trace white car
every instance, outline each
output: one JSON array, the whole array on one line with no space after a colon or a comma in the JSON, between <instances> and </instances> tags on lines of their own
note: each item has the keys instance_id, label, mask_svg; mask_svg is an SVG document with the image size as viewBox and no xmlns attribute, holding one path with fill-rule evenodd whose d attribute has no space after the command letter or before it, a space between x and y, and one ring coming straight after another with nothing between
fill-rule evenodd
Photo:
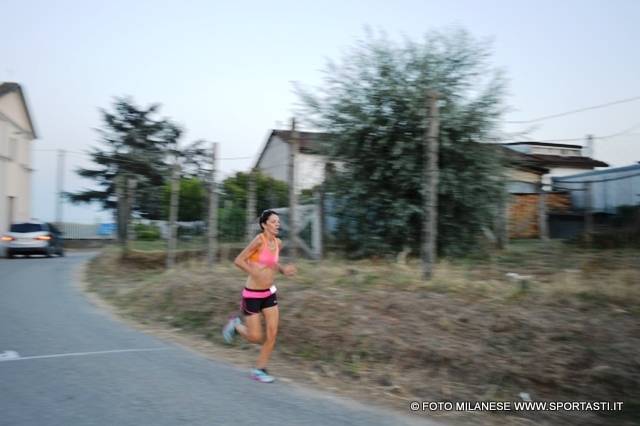
<instances>
[{"instance_id":1,"label":"white car","mask_svg":"<svg viewBox=\"0 0 640 426\"><path fill-rule=\"evenodd\" d=\"M0 238L6 247L6 257L11 258L15 255L22 255L41 254L50 257L54 254L64 257L64 252L62 236L61 232L52 224L41 222L26 222L12 224L8 233Z\"/></svg>"}]
</instances>

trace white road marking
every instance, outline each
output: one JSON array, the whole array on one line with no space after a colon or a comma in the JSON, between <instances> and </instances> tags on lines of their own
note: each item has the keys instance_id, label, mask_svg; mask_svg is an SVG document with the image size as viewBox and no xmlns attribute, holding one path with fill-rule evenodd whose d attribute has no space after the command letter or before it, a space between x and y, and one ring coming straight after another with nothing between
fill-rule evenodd
<instances>
[{"instance_id":1,"label":"white road marking","mask_svg":"<svg viewBox=\"0 0 640 426\"><path fill-rule=\"evenodd\" d=\"M16 351L6 351L0 354L0 362L11 361L18 361L36 359L54 358L76 356L83 356L118 353L140 352L163 351L173 349L168 347L166 348L157 348L135 349L111 350L105 351L87 352L73 353L57 354L36 356L20 357Z\"/></svg>"},{"instance_id":2,"label":"white road marking","mask_svg":"<svg viewBox=\"0 0 640 426\"><path fill-rule=\"evenodd\" d=\"M20 358L19 354L17 352L13 351L6 351L2 353L0 353L0 361L14 360Z\"/></svg>"}]
</instances>

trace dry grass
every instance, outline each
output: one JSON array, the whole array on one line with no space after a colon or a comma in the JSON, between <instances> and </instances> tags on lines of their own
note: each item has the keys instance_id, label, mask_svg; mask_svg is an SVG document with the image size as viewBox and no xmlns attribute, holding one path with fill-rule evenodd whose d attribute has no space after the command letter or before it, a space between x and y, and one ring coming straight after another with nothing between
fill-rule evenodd
<instances>
[{"instance_id":1,"label":"dry grass","mask_svg":"<svg viewBox=\"0 0 640 426\"><path fill-rule=\"evenodd\" d=\"M277 351L290 362L304 367L304 371L367 389L375 389L401 400L515 400L520 392L528 392L533 399L625 401L625 417L582 416L561 418L535 414L543 424L635 424L640 418L637 413L640 394L640 251L585 251L552 244L519 244L485 261L439 262L433 281L424 284L416 260L404 265L379 261L347 262L333 259L320 263L300 262L298 277L279 282L279 302L282 312ZM124 262L110 250L90 264L91 288L141 321L162 322L203 335L212 342L220 343L219 330L229 314L237 309L244 276L227 262L212 271L196 260L187 261L168 273L150 263ZM528 277L515 283L507 278L508 271Z\"/></svg>"}]
</instances>

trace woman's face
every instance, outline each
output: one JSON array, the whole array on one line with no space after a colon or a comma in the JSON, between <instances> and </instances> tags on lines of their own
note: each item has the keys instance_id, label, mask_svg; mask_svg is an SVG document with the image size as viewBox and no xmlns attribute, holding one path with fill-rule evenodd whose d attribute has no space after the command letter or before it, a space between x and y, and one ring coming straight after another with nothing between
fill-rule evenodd
<instances>
[{"instance_id":1,"label":"woman's face","mask_svg":"<svg viewBox=\"0 0 640 426\"><path fill-rule=\"evenodd\" d=\"M278 215L274 214L272 214L263 225L264 230L267 231L272 234L277 236L279 232L280 225L280 221Z\"/></svg>"}]
</instances>

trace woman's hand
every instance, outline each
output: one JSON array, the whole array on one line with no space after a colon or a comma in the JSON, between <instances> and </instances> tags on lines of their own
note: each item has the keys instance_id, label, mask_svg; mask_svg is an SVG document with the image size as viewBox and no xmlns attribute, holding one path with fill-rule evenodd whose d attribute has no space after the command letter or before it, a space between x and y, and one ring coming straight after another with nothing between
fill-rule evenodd
<instances>
[{"instance_id":1,"label":"woman's hand","mask_svg":"<svg viewBox=\"0 0 640 426\"><path fill-rule=\"evenodd\" d=\"M280 268L282 274L283 274L288 277L294 276L297 272L297 271L296 267L292 264L288 264L283 266Z\"/></svg>"}]
</instances>

